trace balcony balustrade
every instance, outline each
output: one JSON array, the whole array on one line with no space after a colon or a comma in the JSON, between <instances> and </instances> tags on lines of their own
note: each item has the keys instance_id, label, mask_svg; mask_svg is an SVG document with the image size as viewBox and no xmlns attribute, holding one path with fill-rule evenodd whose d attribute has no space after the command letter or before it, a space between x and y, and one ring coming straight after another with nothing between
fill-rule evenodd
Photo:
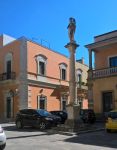
<instances>
[{"instance_id":1,"label":"balcony balustrade","mask_svg":"<svg viewBox=\"0 0 117 150\"><path fill-rule=\"evenodd\" d=\"M9 80L11 79L12 80L16 79L16 73L14 72L10 72L8 73L4 73L0 74L0 81Z\"/></svg>"},{"instance_id":2,"label":"balcony balustrade","mask_svg":"<svg viewBox=\"0 0 117 150\"><path fill-rule=\"evenodd\" d=\"M112 68L108 68L97 70L93 70L93 78L96 79L94 78L99 78L106 77L113 76L117 75L117 67L110 67Z\"/></svg>"}]
</instances>

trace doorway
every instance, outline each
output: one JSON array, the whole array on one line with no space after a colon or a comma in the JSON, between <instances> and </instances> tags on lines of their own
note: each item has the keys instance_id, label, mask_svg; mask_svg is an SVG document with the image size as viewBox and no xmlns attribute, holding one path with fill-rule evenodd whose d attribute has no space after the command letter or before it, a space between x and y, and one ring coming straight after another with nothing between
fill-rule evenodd
<instances>
[{"instance_id":1,"label":"doorway","mask_svg":"<svg viewBox=\"0 0 117 150\"><path fill-rule=\"evenodd\" d=\"M7 118L11 118L12 116L12 102L10 97L7 97L6 102L6 116Z\"/></svg>"},{"instance_id":2,"label":"doorway","mask_svg":"<svg viewBox=\"0 0 117 150\"><path fill-rule=\"evenodd\" d=\"M102 100L103 108L103 112L107 112L113 109L113 96L112 92L103 92L102 95Z\"/></svg>"}]
</instances>

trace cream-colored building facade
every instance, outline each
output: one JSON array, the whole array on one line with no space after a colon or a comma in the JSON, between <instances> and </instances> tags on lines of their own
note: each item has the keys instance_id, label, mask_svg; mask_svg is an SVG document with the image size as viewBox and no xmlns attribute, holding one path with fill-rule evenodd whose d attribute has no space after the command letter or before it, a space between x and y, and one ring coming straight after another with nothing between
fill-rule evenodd
<instances>
[{"instance_id":1,"label":"cream-colored building facade","mask_svg":"<svg viewBox=\"0 0 117 150\"><path fill-rule=\"evenodd\" d=\"M88 71L89 67L84 63L84 58L83 58L79 60L76 60L76 65L75 63L76 67L76 81L77 95L77 100L80 104L82 109L83 108L88 108L88 99L87 94L88 88L87 83Z\"/></svg>"}]
</instances>

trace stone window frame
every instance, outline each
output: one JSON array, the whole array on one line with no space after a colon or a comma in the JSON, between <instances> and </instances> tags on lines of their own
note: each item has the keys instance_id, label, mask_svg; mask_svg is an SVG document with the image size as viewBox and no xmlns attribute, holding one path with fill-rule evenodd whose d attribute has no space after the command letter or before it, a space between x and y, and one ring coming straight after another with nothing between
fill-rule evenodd
<instances>
[{"instance_id":1,"label":"stone window frame","mask_svg":"<svg viewBox=\"0 0 117 150\"><path fill-rule=\"evenodd\" d=\"M68 95L64 94L62 96L61 94L61 99L60 110L63 110L63 101L65 101L67 106L68 102Z\"/></svg>"},{"instance_id":2,"label":"stone window frame","mask_svg":"<svg viewBox=\"0 0 117 150\"><path fill-rule=\"evenodd\" d=\"M82 77L83 73L82 69L78 68L76 71L76 82L82 82ZM79 75L81 75L81 81L79 81Z\"/></svg>"},{"instance_id":3,"label":"stone window frame","mask_svg":"<svg viewBox=\"0 0 117 150\"><path fill-rule=\"evenodd\" d=\"M44 97L45 99L44 106L45 108L43 109L47 110L47 96L45 95L38 95L37 98L37 109L40 109L40 97Z\"/></svg>"},{"instance_id":4,"label":"stone window frame","mask_svg":"<svg viewBox=\"0 0 117 150\"><path fill-rule=\"evenodd\" d=\"M47 57L41 54L40 54L36 56L37 68L37 74L39 74L43 76L46 76L46 69L47 61ZM43 62L44 64L44 74L42 74L40 73L39 62Z\"/></svg>"},{"instance_id":5,"label":"stone window frame","mask_svg":"<svg viewBox=\"0 0 117 150\"><path fill-rule=\"evenodd\" d=\"M61 63L59 64L60 74L60 79L63 80L67 80L67 64L65 63ZM66 70L65 71L65 79L63 79L62 73L62 69Z\"/></svg>"},{"instance_id":6,"label":"stone window frame","mask_svg":"<svg viewBox=\"0 0 117 150\"><path fill-rule=\"evenodd\" d=\"M110 57L109 55L107 59L108 63L108 67L110 67L110 58L117 57L117 55L110 55Z\"/></svg>"}]
</instances>

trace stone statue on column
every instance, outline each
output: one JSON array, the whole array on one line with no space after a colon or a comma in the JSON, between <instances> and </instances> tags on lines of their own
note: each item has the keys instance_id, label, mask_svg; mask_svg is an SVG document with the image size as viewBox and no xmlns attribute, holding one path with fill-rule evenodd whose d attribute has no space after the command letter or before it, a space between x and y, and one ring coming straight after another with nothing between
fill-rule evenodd
<instances>
[{"instance_id":1,"label":"stone statue on column","mask_svg":"<svg viewBox=\"0 0 117 150\"><path fill-rule=\"evenodd\" d=\"M75 42L74 37L76 26L76 22L74 18L70 17L69 19L69 23L67 29L68 27L68 33L70 41L71 42Z\"/></svg>"},{"instance_id":2,"label":"stone statue on column","mask_svg":"<svg viewBox=\"0 0 117 150\"><path fill-rule=\"evenodd\" d=\"M69 17L69 23L67 28L68 30L68 34L70 41L67 45L64 46L68 49L70 55L69 66L69 101L67 106L66 107L67 112L68 114L68 118L65 123L65 124L69 129L67 130L73 131L77 131L79 128L79 124L80 126L79 121L79 105L75 102L77 101L77 97L76 92L77 94L76 87L75 70L75 60L76 48L79 46L74 39L74 36L76 28L76 23L75 19L71 17L70 19Z\"/></svg>"}]
</instances>

